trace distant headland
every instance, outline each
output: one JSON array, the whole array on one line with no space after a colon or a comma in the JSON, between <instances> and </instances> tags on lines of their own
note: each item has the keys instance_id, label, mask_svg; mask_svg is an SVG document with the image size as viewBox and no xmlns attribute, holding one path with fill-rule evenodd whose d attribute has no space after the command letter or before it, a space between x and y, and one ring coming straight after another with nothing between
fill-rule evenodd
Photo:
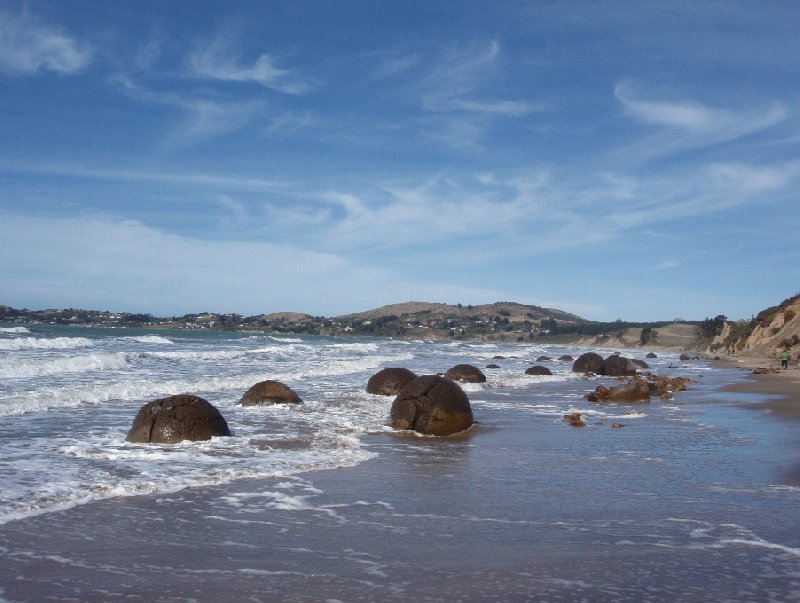
<instances>
[{"instance_id":1,"label":"distant headland","mask_svg":"<svg viewBox=\"0 0 800 603\"><path fill-rule=\"evenodd\" d=\"M154 329L197 329L330 336L377 336L420 339L484 340L558 342L578 341L588 339L612 343L677 347L691 347L702 321L627 322L620 320L609 322L592 321L562 310L512 302L498 302L480 305L451 304L412 301L384 306L366 311L333 317L314 316L296 312L281 312L248 316L232 313L223 314L206 312L167 317L158 317L150 314L74 309L27 310L0 305L0 321L8 323L111 327L144 327Z\"/></svg>"},{"instance_id":2,"label":"distant headland","mask_svg":"<svg viewBox=\"0 0 800 603\"><path fill-rule=\"evenodd\" d=\"M545 343L568 343L632 347L644 346L701 350L719 355L746 352L772 356L778 350L800 351L800 293L776 305L763 310L749 320L729 321L722 315L700 321L673 320L652 322L592 321L562 310L504 301L480 305L451 304L412 301L334 317L313 316L296 312L281 312L248 316L233 313L223 314L207 312L168 317L157 317L150 314L72 309L27 310L0 305L0 323L112 327L141 327L153 329L194 329L300 335L337 336L376 336L415 339L508 341Z\"/></svg>"}]
</instances>

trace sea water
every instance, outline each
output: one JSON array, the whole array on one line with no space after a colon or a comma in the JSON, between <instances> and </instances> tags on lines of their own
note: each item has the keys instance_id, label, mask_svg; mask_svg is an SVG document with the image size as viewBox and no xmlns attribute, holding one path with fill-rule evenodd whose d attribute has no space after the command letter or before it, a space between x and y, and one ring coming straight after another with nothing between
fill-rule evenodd
<instances>
[{"instance_id":1,"label":"sea water","mask_svg":"<svg viewBox=\"0 0 800 603\"><path fill-rule=\"evenodd\" d=\"M334 586L342 600L486 600L490 599L613 600L796 600L800 594L800 490L796 481L797 442L792 425L737 405L748 397L717 390L739 376L701 361L682 362L674 351L646 360L653 373L692 378L688 391L640 405L603 405L586 402L586 394L611 379L575 374L561 355L577 356L587 349L512 342L423 341L362 338L328 338L236 333L4 325L0 330L0 520L2 568L20 571L15 582L0 580L0 595L29 601L61 584L63 598L105 600L101 586L157 600L149 589L158 584L165 600L208 600L215 587L259 600L323 600ZM478 424L462 437L444 439L401 434L386 426L392 398L366 394L367 379L381 368L400 365L421 374L436 374L464 361L484 369L486 384L463 384ZM233 437L168 445L132 444L124 439L139 408L154 398L189 392L212 402L228 421ZM266 379L280 380L298 393L304 404L243 408L238 402L249 386ZM182 556L180 572L173 564L159 572L143 562L139 572L91 550L116 546L111 557L125 557L156 538L166 559ZM34 560L69 567L76 582L97 584L96 592L54 579L43 589L15 590L34 581L23 569ZM180 520L184 528L155 536L140 526ZM432 575L451 576L447 585L413 578L425 564ZM563 414L581 411L588 427L574 428L563 423ZM528 376L523 371L536 363L549 367L553 376ZM604 355L616 352L644 360L642 350L594 349ZM210 524L228 532L223 542L205 534ZM253 561L250 552L267 548L270 561ZM55 534L64 540L47 553L40 550Z\"/></svg>"}]
</instances>

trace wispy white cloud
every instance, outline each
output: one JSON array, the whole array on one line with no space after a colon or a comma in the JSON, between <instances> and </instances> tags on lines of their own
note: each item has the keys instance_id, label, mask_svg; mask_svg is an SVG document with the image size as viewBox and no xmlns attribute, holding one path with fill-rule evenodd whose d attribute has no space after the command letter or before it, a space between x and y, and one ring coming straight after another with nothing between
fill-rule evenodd
<instances>
[{"instance_id":1,"label":"wispy white cloud","mask_svg":"<svg viewBox=\"0 0 800 603\"><path fill-rule=\"evenodd\" d=\"M530 102L526 99L510 99L498 97L493 87L502 68L500 43L494 40L486 44L475 44L463 47L451 47L426 65L414 63L415 70L423 73L410 87L408 95L418 101L423 114L417 122L426 136L454 149L473 150L480 148L480 143L497 120L523 117L546 109L543 104Z\"/></svg>"},{"instance_id":2,"label":"wispy white cloud","mask_svg":"<svg viewBox=\"0 0 800 603\"><path fill-rule=\"evenodd\" d=\"M81 71L88 66L92 58L93 51L88 45L82 44L72 37L64 33L60 27L44 23L24 9L17 15L0 8L0 70L9 73L31 74L43 69L57 72L65 75Z\"/></svg>"},{"instance_id":3,"label":"wispy white cloud","mask_svg":"<svg viewBox=\"0 0 800 603\"><path fill-rule=\"evenodd\" d=\"M667 155L689 149L697 149L730 142L771 128L786 120L788 113L781 104L772 104L767 107L735 109L710 106L691 99L669 100L648 98L648 93L642 90L641 85L631 80L617 82L614 89L614 96L632 118L655 129L642 143L636 143L625 150L630 156L645 159Z\"/></svg>"},{"instance_id":4,"label":"wispy white cloud","mask_svg":"<svg viewBox=\"0 0 800 603\"><path fill-rule=\"evenodd\" d=\"M229 100L217 98L196 97L190 94L180 94L176 92L154 92L139 84L127 75L118 74L114 79L128 96L140 102L151 103L168 106L182 110L185 116L183 122L167 133L164 143L168 146L185 146L201 140L210 139L228 134L242 129L266 108L264 101L254 100Z\"/></svg>"},{"instance_id":5,"label":"wispy white cloud","mask_svg":"<svg viewBox=\"0 0 800 603\"><path fill-rule=\"evenodd\" d=\"M301 94L309 90L309 82L301 78L292 70L278 67L276 60L269 54L262 54L251 64L245 64L232 48L233 44L228 35L222 34L212 43L196 48L190 55L188 61L193 76L230 82L254 83L287 94Z\"/></svg>"}]
</instances>

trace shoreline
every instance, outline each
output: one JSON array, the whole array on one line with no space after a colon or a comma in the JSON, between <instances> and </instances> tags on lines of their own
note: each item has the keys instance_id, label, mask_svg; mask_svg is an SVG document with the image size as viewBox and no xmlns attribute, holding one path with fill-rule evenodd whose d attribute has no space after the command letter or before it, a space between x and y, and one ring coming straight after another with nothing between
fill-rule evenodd
<instances>
[{"instance_id":1,"label":"shoreline","mask_svg":"<svg viewBox=\"0 0 800 603\"><path fill-rule=\"evenodd\" d=\"M800 420L800 368L795 360L790 361L789 368L785 370L780 368L780 361L775 358L748 356L720 357L712 360L712 365L721 368L735 368L747 372L742 375L742 381L729 384L719 389L723 392L738 392L767 395L773 398L759 402L742 404L744 407L771 413L782 418ZM752 370L758 368L776 369L778 373L753 374Z\"/></svg>"}]
</instances>

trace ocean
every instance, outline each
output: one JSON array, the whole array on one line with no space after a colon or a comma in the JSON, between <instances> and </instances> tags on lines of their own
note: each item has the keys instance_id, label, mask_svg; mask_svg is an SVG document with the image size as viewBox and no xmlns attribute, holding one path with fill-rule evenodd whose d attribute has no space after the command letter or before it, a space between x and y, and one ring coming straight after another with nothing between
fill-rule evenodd
<instances>
[{"instance_id":1,"label":"ocean","mask_svg":"<svg viewBox=\"0 0 800 603\"><path fill-rule=\"evenodd\" d=\"M534 344L279 336L225 332L0 325L0 601L785 601L800 600L800 489L796 479L800 448L795 424L743 406L756 396L721 392L719 387L743 377L736 370L716 368L704 360L681 361L677 352L658 352L658 358L645 360L654 374L691 378L688 388L670 400L631 405L587 403L585 395L612 378L577 375L560 355L579 356L586 348ZM386 425L392 398L366 394L367 379L383 367L403 366L419 374L436 374L463 362L480 367L488 377L485 384L463 384L478 424L458 436L436 438L395 431ZM233 437L168 445L131 444L124 439L139 408L152 399L180 393L194 393L215 405L227 420ZM244 408L237 403L249 386L266 379L280 380L299 394L304 404ZM564 414L579 410L589 425L578 429L563 422ZM645 361L643 350L593 349L605 356L615 352ZM525 369L538 363L551 369L553 376L526 376Z\"/></svg>"}]
</instances>

